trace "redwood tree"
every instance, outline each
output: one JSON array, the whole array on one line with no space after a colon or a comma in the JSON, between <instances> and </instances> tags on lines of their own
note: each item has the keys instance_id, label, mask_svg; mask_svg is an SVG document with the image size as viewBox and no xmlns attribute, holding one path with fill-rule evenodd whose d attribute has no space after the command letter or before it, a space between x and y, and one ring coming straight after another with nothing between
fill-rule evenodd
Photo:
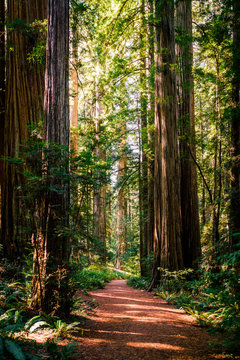
<instances>
[{"instance_id":1,"label":"redwood tree","mask_svg":"<svg viewBox=\"0 0 240 360\"><path fill-rule=\"evenodd\" d=\"M49 179L49 184L48 191L45 202L45 252L46 257L45 262L45 280L42 305L42 309L48 313L69 313L68 274L69 244L68 239L69 213L69 189L68 164L69 132L69 83L69 69L68 65L69 57L69 1L49 0L48 7L47 60L46 64L45 85L44 118L45 140L49 147L46 172Z\"/></svg>"},{"instance_id":2,"label":"redwood tree","mask_svg":"<svg viewBox=\"0 0 240 360\"><path fill-rule=\"evenodd\" d=\"M6 105L5 112L4 133L3 154L7 157L16 157L21 149L21 145L25 143L29 136L29 125L33 126L39 122L42 117L44 85L44 66L37 62L31 62L29 58L41 35L44 31L43 26L40 21L45 19L47 15L47 2L44 0L39 1L23 0L16 6L16 0L7 0L7 17L8 21L7 32L6 77ZM22 213L21 198L19 190L23 181L22 177L17 171L16 166L5 161L3 166L2 192L4 195L2 199L1 209L2 217L1 242L3 246L3 253L5 257L12 261L22 262L25 249L26 229L24 229L25 214Z\"/></svg>"},{"instance_id":3,"label":"redwood tree","mask_svg":"<svg viewBox=\"0 0 240 360\"><path fill-rule=\"evenodd\" d=\"M139 177L139 200L140 222L140 261L141 275L146 277L148 271L146 261L148 253L148 220L148 190L149 192L148 183L148 159L147 155L148 141L148 119L147 108L148 104L147 93L146 52L146 39L147 29L146 25L145 2L144 0L141 0L141 10L140 8L141 16L140 39L140 110L141 130L140 144L141 152L139 162Z\"/></svg>"},{"instance_id":4,"label":"redwood tree","mask_svg":"<svg viewBox=\"0 0 240 360\"><path fill-rule=\"evenodd\" d=\"M240 144L240 98L239 94L240 88L240 48L239 50L240 42L240 4L238 0L233 0L233 70L232 93L232 98L233 108L232 115L231 134L232 156L231 183L231 205L230 209L231 221L231 245L233 246L239 243L240 233L240 215L239 211L240 207L240 168L239 164Z\"/></svg>"},{"instance_id":5,"label":"redwood tree","mask_svg":"<svg viewBox=\"0 0 240 360\"><path fill-rule=\"evenodd\" d=\"M180 186L179 177L180 173L177 137L176 98L176 82L175 65L176 61L175 54L174 15L174 1L164 0L155 0L156 11L156 42L157 46L156 63L155 94L156 103L155 114L155 157L154 180L154 251L155 255L152 281L150 287L154 286L158 280L159 274L158 267L166 268L170 270L180 270L183 266L181 239L180 195Z\"/></svg>"},{"instance_id":6,"label":"redwood tree","mask_svg":"<svg viewBox=\"0 0 240 360\"><path fill-rule=\"evenodd\" d=\"M2 0L0 2L0 140L1 138L0 147L0 156L3 156L4 135L5 103L5 27L5 2L6 1ZM3 170L3 163L1 159L0 160L0 209L1 207L2 192ZM0 230L1 228L1 219L0 221ZM0 214L0 220L1 218L1 212Z\"/></svg>"},{"instance_id":7,"label":"redwood tree","mask_svg":"<svg viewBox=\"0 0 240 360\"><path fill-rule=\"evenodd\" d=\"M177 78L178 102L177 110L180 140L179 138L181 171L180 170L181 198L181 221L182 227L181 231L182 243L182 249L184 266L190 268L196 266L201 254L199 219L197 188L197 177L196 166L193 161L192 156L196 157L195 144L194 111L194 95L192 69L193 58L192 45L192 0L180 0L177 2L176 17L177 41L177 58L179 70L179 74Z\"/></svg>"},{"instance_id":8,"label":"redwood tree","mask_svg":"<svg viewBox=\"0 0 240 360\"><path fill-rule=\"evenodd\" d=\"M126 191L124 186L124 182L126 171L127 162L126 151L126 128L125 124L121 126L122 140L120 146L120 157L118 165L118 180L117 178L119 188L117 200L117 212L116 227L117 247L115 259L115 266L117 269L121 269L122 263L122 256L125 252L126 248L126 224L127 206Z\"/></svg>"},{"instance_id":9,"label":"redwood tree","mask_svg":"<svg viewBox=\"0 0 240 360\"><path fill-rule=\"evenodd\" d=\"M97 166L105 166L103 165L106 161L106 151L102 142L102 118L101 120L102 107L101 103L99 99L97 99L95 105L95 152L96 162L95 181L95 185L93 203L93 216L94 237L96 241L97 249L97 253L99 254L101 262L105 263L106 259L106 172L102 169ZM98 90L97 95L98 97Z\"/></svg>"}]
</instances>

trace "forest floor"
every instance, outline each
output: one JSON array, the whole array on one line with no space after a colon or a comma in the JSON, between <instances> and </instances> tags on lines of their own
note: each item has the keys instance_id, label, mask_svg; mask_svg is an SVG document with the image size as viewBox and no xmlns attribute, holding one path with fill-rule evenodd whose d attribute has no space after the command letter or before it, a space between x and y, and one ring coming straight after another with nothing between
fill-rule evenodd
<instances>
[{"instance_id":1,"label":"forest floor","mask_svg":"<svg viewBox=\"0 0 240 360\"><path fill-rule=\"evenodd\" d=\"M95 312L91 315L83 327L82 334L80 338L76 336L74 340L78 342L78 354L75 359L88 360L177 360L198 360L223 359L225 358L212 355L210 342L213 340L207 332L196 325L193 318L185 313L183 310L177 309L166 302L143 290L136 290L128 287L125 280L114 280L102 290L98 290L90 292L90 298L95 300L98 305Z\"/></svg>"}]
</instances>

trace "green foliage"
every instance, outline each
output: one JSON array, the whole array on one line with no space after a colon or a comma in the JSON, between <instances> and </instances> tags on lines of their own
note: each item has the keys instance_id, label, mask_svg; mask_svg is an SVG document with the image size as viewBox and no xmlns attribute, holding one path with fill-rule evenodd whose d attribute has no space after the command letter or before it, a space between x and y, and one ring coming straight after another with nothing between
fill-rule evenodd
<instances>
[{"instance_id":1,"label":"green foliage","mask_svg":"<svg viewBox=\"0 0 240 360\"><path fill-rule=\"evenodd\" d=\"M79 331L79 327L80 323L78 322L72 322L69 324L68 324L60 319L55 322L54 323L54 329L59 336L63 338L70 336L70 334L74 333Z\"/></svg>"},{"instance_id":2,"label":"green foliage","mask_svg":"<svg viewBox=\"0 0 240 360\"><path fill-rule=\"evenodd\" d=\"M221 334L220 339L221 346L223 346L235 353L240 349L240 310L239 306L240 296L238 283L239 279L233 267L228 267L226 262L220 271L216 273L209 271L205 271L196 277L191 278L194 273L190 270L185 271L173 272L165 271L165 279L156 290L156 294L173 303L195 317L201 326L205 326L213 333Z\"/></svg>"},{"instance_id":3,"label":"green foliage","mask_svg":"<svg viewBox=\"0 0 240 360\"><path fill-rule=\"evenodd\" d=\"M76 343L69 343L65 346L60 348L58 345L58 341L55 341L54 339L50 339L44 344L46 348L49 355L49 360L67 360L72 358L75 354Z\"/></svg>"},{"instance_id":4,"label":"green foliage","mask_svg":"<svg viewBox=\"0 0 240 360\"><path fill-rule=\"evenodd\" d=\"M38 315L31 318L31 319L27 321L24 328L26 328L24 329L30 332L30 333L35 332L44 328L51 328L52 318L50 323L48 320L49 319L44 319L43 316Z\"/></svg>"},{"instance_id":5,"label":"green foliage","mask_svg":"<svg viewBox=\"0 0 240 360\"><path fill-rule=\"evenodd\" d=\"M4 342L6 350L12 355L14 359L19 360L26 360L26 358L21 348L16 342L9 340L6 339Z\"/></svg>"},{"instance_id":6,"label":"green foliage","mask_svg":"<svg viewBox=\"0 0 240 360\"><path fill-rule=\"evenodd\" d=\"M150 280L146 278L136 276L132 276L134 277L130 277L127 281L127 284L132 287L138 289L145 289L149 286L150 282Z\"/></svg>"},{"instance_id":7,"label":"green foliage","mask_svg":"<svg viewBox=\"0 0 240 360\"><path fill-rule=\"evenodd\" d=\"M73 275L73 280L76 286L80 289L87 291L104 288L107 283L111 281L111 280L124 278L124 274L121 273L116 271L107 269L108 268L93 266L91 266L87 269L81 270L77 272Z\"/></svg>"},{"instance_id":8,"label":"green foliage","mask_svg":"<svg viewBox=\"0 0 240 360\"><path fill-rule=\"evenodd\" d=\"M10 282L2 280L0 283L0 306L4 309L10 309L14 307L16 307L19 309L26 307L27 303L27 293L26 288L24 283L18 281ZM8 275L12 270L8 268Z\"/></svg>"},{"instance_id":9,"label":"green foliage","mask_svg":"<svg viewBox=\"0 0 240 360\"><path fill-rule=\"evenodd\" d=\"M7 281L2 277L0 284L0 360L37 360L41 358L40 354L46 352L47 346L46 344L42 350L41 347L43 346L34 341L27 341L25 334L30 333L37 332L43 329L48 329L55 332L55 336L62 338L68 337L75 332L79 330L79 322L69 319L68 323L58 318L44 314L32 316L32 312L28 308L28 294L27 290L28 285L26 283L28 278L25 278L25 282L16 281L12 282L11 278L14 274L10 265L6 262L1 262L1 276L7 276ZM56 359L67 360L73 356L73 344L68 344L64 347L59 347L55 341L57 350L56 353L58 357L54 357ZM54 359L50 352L48 360Z\"/></svg>"}]
</instances>

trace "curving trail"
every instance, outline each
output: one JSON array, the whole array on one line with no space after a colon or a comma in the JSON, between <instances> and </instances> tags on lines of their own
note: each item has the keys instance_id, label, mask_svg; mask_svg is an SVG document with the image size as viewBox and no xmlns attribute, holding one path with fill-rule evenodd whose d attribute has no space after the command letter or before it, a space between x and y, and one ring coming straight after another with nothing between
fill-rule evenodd
<instances>
[{"instance_id":1,"label":"curving trail","mask_svg":"<svg viewBox=\"0 0 240 360\"><path fill-rule=\"evenodd\" d=\"M145 291L136 290L127 286L125 280L115 280L107 285L105 289L91 292L91 297L95 299L99 305L95 313L85 325L82 338L78 338L79 344L79 354L77 359L90 360L176 360L208 360L213 359L209 353L210 349L208 343L211 339L209 335L201 329L193 325L193 318L187 315L181 310L175 308L169 305L164 301Z\"/></svg>"}]
</instances>

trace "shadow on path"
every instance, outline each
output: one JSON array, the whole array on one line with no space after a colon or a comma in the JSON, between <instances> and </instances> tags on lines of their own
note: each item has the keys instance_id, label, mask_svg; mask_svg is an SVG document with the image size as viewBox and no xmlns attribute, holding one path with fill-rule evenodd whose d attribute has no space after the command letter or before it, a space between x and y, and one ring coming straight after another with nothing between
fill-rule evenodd
<instances>
[{"instance_id":1,"label":"shadow on path","mask_svg":"<svg viewBox=\"0 0 240 360\"><path fill-rule=\"evenodd\" d=\"M177 309L169 305L164 301L145 291L136 290L127 286L125 280L114 280L103 289L91 292L91 297L93 297L99 305L95 313L85 325L83 329L83 334L79 344L79 354L78 359L89 360L174 360L182 359L191 360L210 360L209 347L208 342L212 339L203 330L193 325L193 318L185 314L184 311Z\"/></svg>"}]
</instances>

